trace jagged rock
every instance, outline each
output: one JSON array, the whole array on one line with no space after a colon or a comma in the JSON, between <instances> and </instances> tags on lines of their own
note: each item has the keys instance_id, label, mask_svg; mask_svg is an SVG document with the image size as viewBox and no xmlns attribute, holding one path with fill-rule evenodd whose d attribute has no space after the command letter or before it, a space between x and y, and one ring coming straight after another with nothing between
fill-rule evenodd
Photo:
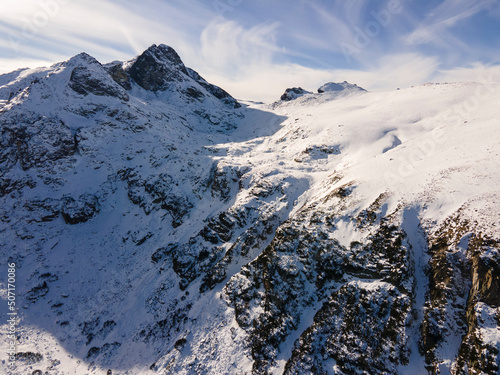
<instances>
[{"instance_id":1,"label":"jagged rock","mask_svg":"<svg viewBox=\"0 0 500 375\"><path fill-rule=\"evenodd\" d=\"M94 359L98 356L103 355L108 357L112 355L115 350L121 346L121 343L117 342L112 342L114 343L107 343L105 344L101 347L94 347L90 348L87 354L86 358L89 359Z\"/></svg>"},{"instance_id":2,"label":"jagged rock","mask_svg":"<svg viewBox=\"0 0 500 375\"><path fill-rule=\"evenodd\" d=\"M475 253L472 259L472 284L469 298L473 301L483 302L491 306L500 307L500 243L491 239L477 238L476 243L472 242L470 246L476 246L480 249L474 249Z\"/></svg>"},{"instance_id":3,"label":"jagged rock","mask_svg":"<svg viewBox=\"0 0 500 375\"><path fill-rule=\"evenodd\" d=\"M213 197L214 196L218 196L221 200L226 201L230 198L232 191L236 191L239 187L239 181L242 175L242 171L241 171L236 167L228 165L224 165L223 163L214 163L210 171L210 175L208 183L211 187Z\"/></svg>"},{"instance_id":4,"label":"jagged rock","mask_svg":"<svg viewBox=\"0 0 500 375\"><path fill-rule=\"evenodd\" d=\"M313 145L315 146L309 146L294 160L298 162L303 162L308 160L321 159L327 159L329 155L336 155L340 154L340 146L331 146L323 145L319 146Z\"/></svg>"},{"instance_id":5,"label":"jagged rock","mask_svg":"<svg viewBox=\"0 0 500 375\"><path fill-rule=\"evenodd\" d=\"M458 213L449 217L429 238L431 259L429 263L429 291L424 309L425 314L422 326L421 351L427 362L431 373L437 374L441 363L446 360L447 337L454 335L462 337L455 369L455 374L466 374L470 372L496 375L498 371L498 362L500 347L492 345L481 333L481 329L489 329L499 323L490 320L499 304L500 241L475 233L474 225Z\"/></svg>"},{"instance_id":6,"label":"jagged rock","mask_svg":"<svg viewBox=\"0 0 500 375\"><path fill-rule=\"evenodd\" d=\"M91 327L86 326L82 332L83 333L84 331L87 338L86 346L87 345L89 345L93 340L98 339L105 339L108 334L113 330L116 325L116 324L113 320L109 320L105 322L104 322L102 327L97 331L94 334L93 329L88 329ZM97 323L98 325L98 320Z\"/></svg>"},{"instance_id":7,"label":"jagged rock","mask_svg":"<svg viewBox=\"0 0 500 375\"><path fill-rule=\"evenodd\" d=\"M34 287L27 293L26 298L28 300L32 302L35 302L40 298L44 296L49 292L49 288L46 281L43 282L43 283Z\"/></svg>"},{"instance_id":8,"label":"jagged rock","mask_svg":"<svg viewBox=\"0 0 500 375\"><path fill-rule=\"evenodd\" d=\"M109 96L118 98L125 101L129 101L129 97L122 87L118 85L112 80L106 80L107 77L102 77L102 72L97 72L84 66L85 67L75 67L71 74L69 85L73 90L79 94L84 95L93 94L99 96ZM101 76L97 74L95 73L101 73Z\"/></svg>"},{"instance_id":9,"label":"jagged rock","mask_svg":"<svg viewBox=\"0 0 500 375\"><path fill-rule=\"evenodd\" d=\"M252 249L257 249L262 246L265 241L274 233L280 222L279 218L275 215L271 215L270 217L260 216L258 220L240 236L226 253L223 258L210 269L203 278L200 290L202 292L212 289L219 283L225 280L227 276L229 266L241 257L246 257Z\"/></svg>"},{"instance_id":10,"label":"jagged rock","mask_svg":"<svg viewBox=\"0 0 500 375\"><path fill-rule=\"evenodd\" d=\"M469 243L469 250L472 255L471 274L471 281L465 316L468 330L460 346L457 364L457 374L465 374L470 371L491 375L496 375L500 369L500 343L491 343L491 338L485 337L484 333L496 328L497 338L500 325L500 241L479 235L473 237Z\"/></svg>"},{"instance_id":11,"label":"jagged rock","mask_svg":"<svg viewBox=\"0 0 500 375\"><path fill-rule=\"evenodd\" d=\"M314 317L314 323L304 332L296 343L291 357L287 362L284 373L288 375L309 373L326 374L332 370L326 367L327 359L333 359L341 371L347 374L365 373L374 374L399 374L398 365L408 365L410 352L407 344L408 338L406 327L411 311L411 300L409 296L401 293L393 285L377 281L352 282L345 285L332 295L330 299Z\"/></svg>"},{"instance_id":12,"label":"jagged rock","mask_svg":"<svg viewBox=\"0 0 500 375\"><path fill-rule=\"evenodd\" d=\"M306 94L312 94L311 92L307 91L300 87L294 87L292 88L287 88L284 93L280 98L280 100L285 101L290 101L295 99Z\"/></svg>"},{"instance_id":13,"label":"jagged rock","mask_svg":"<svg viewBox=\"0 0 500 375\"><path fill-rule=\"evenodd\" d=\"M166 90L171 82L181 82L186 80L189 75L182 61L175 50L168 46L162 44L158 46L153 45L137 58L128 71L129 75L138 85L147 90L154 91Z\"/></svg>"},{"instance_id":14,"label":"jagged rock","mask_svg":"<svg viewBox=\"0 0 500 375\"><path fill-rule=\"evenodd\" d=\"M95 216L99 211L100 207L96 196L91 194L86 193L81 195L76 199L70 196L64 196L63 201L61 213L63 218L66 223L71 224L76 224L85 222L89 220Z\"/></svg>"},{"instance_id":15,"label":"jagged rock","mask_svg":"<svg viewBox=\"0 0 500 375\"><path fill-rule=\"evenodd\" d=\"M32 200L25 203L24 206L28 211L32 213L33 220L37 222L44 222L51 221L57 218L59 215L61 207L61 203L58 199L47 198L43 200Z\"/></svg>"},{"instance_id":16,"label":"jagged rock","mask_svg":"<svg viewBox=\"0 0 500 375\"><path fill-rule=\"evenodd\" d=\"M169 174L163 173L157 176L151 176L145 181L139 178L135 172L130 170L118 172L122 178L127 180L128 184L128 196L131 201L143 208L147 215L155 209L162 209L168 211L172 219L172 226L175 228L181 225L192 209L193 205L186 196L182 195L181 192L173 192L173 186L176 185L174 179Z\"/></svg>"},{"instance_id":17,"label":"jagged rock","mask_svg":"<svg viewBox=\"0 0 500 375\"><path fill-rule=\"evenodd\" d=\"M176 228L183 224L186 217L190 212L193 207L193 205L187 198L183 196L169 195L163 201L160 208L167 210L170 214L172 218L172 227Z\"/></svg>"},{"instance_id":18,"label":"jagged rock","mask_svg":"<svg viewBox=\"0 0 500 375\"><path fill-rule=\"evenodd\" d=\"M231 106L234 108L240 108L241 104L229 94L224 90L219 87L209 83L195 71L193 69L187 68L188 73L190 77L203 87L210 93L227 105Z\"/></svg>"},{"instance_id":19,"label":"jagged rock","mask_svg":"<svg viewBox=\"0 0 500 375\"><path fill-rule=\"evenodd\" d=\"M130 91L132 87L130 82L130 78L126 71L124 70L122 62L115 62L108 64L105 66L110 75L113 80L125 89Z\"/></svg>"},{"instance_id":20,"label":"jagged rock","mask_svg":"<svg viewBox=\"0 0 500 375\"><path fill-rule=\"evenodd\" d=\"M203 101L202 100L205 96L201 91L193 87L189 87L183 92L189 97L195 99L199 101Z\"/></svg>"},{"instance_id":21,"label":"jagged rock","mask_svg":"<svg viewBox=\"0 0 500 375\"><path fill-rule=\"evenodd\" d=\"M29 352L19 352L15 354L16 361L18 361L27 365L33 365L37 363L42 361L43 357L43 355L39 353Z\"/></svg>"},{"instance_id":22,"label":"jagged rock","mask_svg":"<svg viewBox=\"0 0 500 375\"><path fill-rule=\"evenodd\" d=\"M62 158L72 156L75 152L75 142L73 134L67 125L59 119L48 117L39 117L34 115L24 114L25 115L11 119L7 119L1 123L1 143L6 147L2 149L0 156L0 163L4 166L3 172L13 166L17 160L23 169L27 170L33 167L43 167Z\"/></svg>"},{"instance_id":23,"label":"jagged rock","mask_svg":"<svg viewBox=\"0 0 500 375\"><path fill-rule=\"evenodd\" d=\"M241 272L227 283L224 289L230 304L234 307L236 320L242 329L246 329L250 337L255 373L264 373L273 365L281 343L298 327L301 321L301 311L317 301L327 297L336 283L344 282L351 277L366 279L377 279L390 290L394 289L400 297L406 301L405 314L399 325L399 329L404 333L404 326L411 307L410 298L413 292L411 255L404 234L397 226L385 221L380 222L375 232L363 243L354 243L348 248L331 238L328 234L332 227L330 215L340 214L342 208L337 212L323 212L316 203L302 209L300 213L277 229L274 239L258 258L242 268ZM348 195L332 195L330 191L326 196L339 201L353 199ZM394 347L387 356L397 356L394 351L401 350ZM359 361L371 361L367 355ZM365 318L377 320L376 315Z\"/></svg>"},{"instance_id":24,"label":"jagged rock","mask_svg":"<svg viewBox=\"0 0 500 375\"><path fill-rule=\"evenodd\" d=\"M0 178L0 197L4 196L13 192L19 191L25 187L34 188L37 186L36 181L29 177L19 179L15 180L8 178Z\"/></svg>"}]
</instances>

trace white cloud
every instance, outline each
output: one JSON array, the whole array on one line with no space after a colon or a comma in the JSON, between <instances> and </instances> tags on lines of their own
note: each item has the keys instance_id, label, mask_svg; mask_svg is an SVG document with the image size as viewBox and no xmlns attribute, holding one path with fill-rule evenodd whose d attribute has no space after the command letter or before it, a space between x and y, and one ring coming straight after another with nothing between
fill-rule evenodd
<instances>
[{"instance_id":1,"label":"white cloud","mask_svg":"<svg viewBox=\"0 0 500 375\"><path fill-rule=\"evenodd\" d=\"M26 56L48 56L59 60L84 51L104 62L118 58L130 58L132 54L138 54L153 43L176 42L175 48L186 49L190 36L184 25L200 25L199 16L194 12L179 12L175 7L162 2L155 2L158 13L172 15L167 22L151 17L151 9L139 9L128 1L117 4L109 0L23 0L15 2L0 16L7 38L2 38L2 46L11 58Z\"/></svg>"},{"instance_id":2,"label":"white cloud","mask_svg":"<svg viewBox=\"0 0 500 375\"><path fill-rule=\"evenodd\" d=\"M444 70L439 70L435 76L435 81L440 82L468 82L489 83L500 84L500 65L487 65L477 62L467 66Z\"/></svg>"},{"instance_id":3,"label":"white cloud","mask_svg":"<svg viewBox=\"0 0 500 375\"><path fill-rule=\"evenodd\" d=\"M364 71L343 69L335 69L329 70L308 68L294 64L271 64L255 66L237 77L229 77L218 74L210 74L204 77L221 86L234 96L241 99L260 100L266 102L272 102L278 99L286 88L299 86L310 91L314 91L323 84L329 81L341 82L345 80L351 83L355 83L368 90L389 90L427 82L436 71L439 64L438 59L413 54L390 55L378 60L376 64Z\"/></svg>"},{"instance_id":4,"label":"white cloud","mask_svg":"<svg viewBox=\"0 0 500 375\"><path fill-rule=\"evenodd\" d=\"M340 43L352 40L354 32L352 27L359 23L360 13L364 1L355 1L336 5L333 11L312 2L308 3L309 7L315 12L319 19L323 24L320 30L320 35L317 34L314 36L328 47L324 49L332 49L340 50ZM303 32L300 29L297 33ZM349 11L345 12L347 8Z\"/></svg>"},{"instance_id":5,"label":"white cloud","mask_svg":"<svg viewBox=\"0 0 500 375\"><path fill-rule=\"evenodd\" d=\"M10 59L0 58L0 74L8 73L22 68L46 67L52 65L52 61L37 59L29 59L25 58L21 59Z\"/></svg>"},{"instance_id":6,"label":"white cloud","mask_svg":"<svg viewBox=\"0 0 500 375\"><path fill-rule=\"evenodd\" d=\"M446 40L453 39L453 45L462 44L458 39L453 37L447 30L454 26L460 21L466 19L491 6L496 3L496 0L446 0L432 10L413 32L405 36L404 40L411 45L426 44L431 42L435 42L442 45L446 44Z\"/></svg>"},{"instance_id":7,"label":"white cloud","mask_svg":"<svg viewBox=\"0 0 500 375\"><path fill-rule=\"evenodd\" d=\"M378 60L375 67L366 72L366 83L368 87L374 90L379 90L390 89L398 87L405 87L426 82L430 79L439 66L439 61L437 57L430 57L413 53L397 54L385 56Z\"/></svg>"},{"instance_id":8,"label":"white cloud","mask_svg":"<svg viewBox=\"0 0 500 375\"><path fill-rule=\"evenodd\" d=\"M200 38L202 63L206 66L206 71L222 71L229 75L239 74L239 72L257 66L266 65L271 62L275 53L279 51L275 43L275 33L279 24L275 22L273 23L264 23L248 29L245 29L233 21L228 21L221 18L215 20L208 25L203 31Z\"/></svg>"}]
</instances>

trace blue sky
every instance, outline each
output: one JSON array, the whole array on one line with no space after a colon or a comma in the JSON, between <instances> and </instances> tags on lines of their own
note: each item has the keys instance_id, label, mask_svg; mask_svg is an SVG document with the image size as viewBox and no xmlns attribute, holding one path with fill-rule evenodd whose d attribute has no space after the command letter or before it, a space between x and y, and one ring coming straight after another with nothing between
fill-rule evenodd
<instances>
[{"instance_id":1,"label":"blue sky","mask_svg":"<svg viewBox=\"0 0 500 375\"><path fill-rule=\"evenodd\" d=\"M500 82L500 0L308 0L208 0L144 0L140 2L129 0L5 0L0 3L0 73L27 66L42 66L66 59L84 50L102 62L130 59L152 44L169 44L177 50L186 64L196 70L208 80L220 85L236 97L267 101L275 99L289 86L301 86L312 91L327 81L349 81L371 90L387 90L419 84L430 81L479 81Z\"/></svg>"}]
</instances>

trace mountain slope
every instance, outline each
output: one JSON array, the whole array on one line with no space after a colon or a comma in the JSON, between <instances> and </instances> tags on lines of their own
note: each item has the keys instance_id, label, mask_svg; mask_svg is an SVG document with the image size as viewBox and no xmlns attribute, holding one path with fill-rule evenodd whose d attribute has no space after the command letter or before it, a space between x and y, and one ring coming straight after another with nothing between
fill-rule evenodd
<instances>
[{"instance_id":1,"label":"mountain slope","mask_svg":"<svg viewBox=\"0 0 500 375\"><path fill-rule=\"evenodd\" d=\"M17 263L17 305L19 309L18 374L39 369L54 374L79 374L214 373L359 374L498 373L499 353L499 192L500 170L498 116L499 86L478 84L427 85L392 92L371 93L349 84L328 84L315 95L304 90L272 105L244 106L188 68L169 46L153 46L134 60L103 65L84 53L49 68L19 71L0 77L2 240L0 250L2 264ZM6 281L2 274L2 298L7 300Z\"/></svg>"}]
</instances>

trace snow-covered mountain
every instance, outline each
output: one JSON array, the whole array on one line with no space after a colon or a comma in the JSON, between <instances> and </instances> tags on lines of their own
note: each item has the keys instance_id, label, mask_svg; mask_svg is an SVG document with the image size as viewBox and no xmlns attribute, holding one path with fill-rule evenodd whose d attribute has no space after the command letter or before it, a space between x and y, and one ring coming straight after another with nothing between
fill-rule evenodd
<instances>
[{"instance_id":1,"label":"snow-covered mountain","mask_svg":"<svg viewBox=\"0 0 500 375\"><path fill-rule=\"evenodd\" d=\"M175 51L166 45L153 46L131 61L102 64L84 53L48 68L24 69L0 76L0 216L0 257L4 270L0 272L2 327L1 352L7 354L8 264L16 263L16 304L18 315L16 369L9 368L9 358L2 358L5 374L498 374L500 358L500 123L500 86L484 83L432 84L389 92L369 92L347 82L326 84L313 93L300 88L287 89L282 99L270 105L241 103L185 66Z\"/></svg>"}]
</instances>

